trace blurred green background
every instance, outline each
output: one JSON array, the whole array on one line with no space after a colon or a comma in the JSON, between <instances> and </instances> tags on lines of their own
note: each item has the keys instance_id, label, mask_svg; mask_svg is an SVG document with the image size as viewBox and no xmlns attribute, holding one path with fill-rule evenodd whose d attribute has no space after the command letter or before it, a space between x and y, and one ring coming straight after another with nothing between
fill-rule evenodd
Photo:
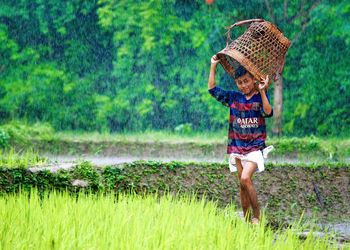
<instances>
[{"instance_id":1,"label":"blurred green background","mask_svg":"<svg viewBox=\"0 0 350 250\"><path fill-rule=\"evenodd\" d=\"M309 1L267 0L263 1L231 0L143 0L93 0L89 1L77 0L62 1L56 0L0 0L0 119L1 125L17 119L30 124L39 122L51 124L55 130L68 130L114 132L130 132L150 130L213 132L227 127L228 110L213 99L207 92L207 83L211 56L225 47L225 27L241 20L255 18L263 18L276 24L293 43L288 52L283 77L283 134L289 136L329 136L350 137L350 1ZM219 66L217 84L227 89L236 88L233 80ZM232 37L238 37L246 28L241 26L232 32ZM273 86L270 95L273 97ZM272 119L269 127L271 131Z\"/></svg>"}]
</instances>

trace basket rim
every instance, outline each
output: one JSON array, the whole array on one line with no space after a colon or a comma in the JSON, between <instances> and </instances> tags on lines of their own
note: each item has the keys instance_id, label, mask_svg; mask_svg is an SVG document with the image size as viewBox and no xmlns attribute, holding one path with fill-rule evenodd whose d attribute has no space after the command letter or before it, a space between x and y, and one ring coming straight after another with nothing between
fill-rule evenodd
<instances>
[{"instance_id":1,"label":"basket rim","mask_svg":"<svg viewBox=\"0 0 350 250\"><path fill-rule=\"evenodd\" d=\"M220 59L220 63L225 70L227 72L232 76L230 77L234 77L234 75L235 69L230 65L225 57L225 55L232 57L235 60L240 64L257 79L260 79L261 77L265 77L265 75L261 73L259 69L248 59L241 53L238 51L227 50L226 48L217 53L217 57Z\"/></svg>"}]
</instances>

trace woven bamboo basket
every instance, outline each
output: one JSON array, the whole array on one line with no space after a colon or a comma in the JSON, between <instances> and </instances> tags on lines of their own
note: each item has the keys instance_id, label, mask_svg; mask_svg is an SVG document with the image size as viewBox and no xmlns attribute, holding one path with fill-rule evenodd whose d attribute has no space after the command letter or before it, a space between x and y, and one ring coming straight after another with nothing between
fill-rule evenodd
<instances>
[{"instance_id":1,"label":"woven bamboo basket","mask_svg":"<svg viewBox=\"0 0 350 250\"><path fill-rule=\"evenodd\" d=\"M260 80L260 78L269 75L270 79L276 79L282 72L284 66L285 56L291 43L283 34L276 25L262 19L252 19L238 22L228 27L226 47L216 55L226 72L233 77L238 66L241 65L253 75L256 79ZM247 30L239 37L235 40L231 40L230 33L233 28L244 24L250 24Z\"/></svg>"}]
</instances>

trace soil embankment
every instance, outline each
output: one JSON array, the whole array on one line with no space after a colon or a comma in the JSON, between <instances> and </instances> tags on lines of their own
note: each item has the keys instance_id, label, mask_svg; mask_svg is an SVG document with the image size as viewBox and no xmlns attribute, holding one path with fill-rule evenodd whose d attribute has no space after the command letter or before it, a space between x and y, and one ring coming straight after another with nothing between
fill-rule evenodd
<instances>
[{"instance_id":1,"label":"soil embankment","mask_svg":"<svg viewBox=\"0 0 350 250\"><path fill-rule=\"evenodd\" d=\"M170 162L140 161L104 167L94 167L88 163L80 163L84 165L92 166L87 168L78 167L62 169L52 168L53 171L43 175L36 169L30 168L23 180L33 179L32 185L40 184L40 178L49 178L46 182L53 181L52 186L61 185L61 183L55 183L63 174L67 185L77 179L85 180L99 189L99 188L121 191L128 191L133 190L139 192L162 192L169 191L173 193L195 193L200 196L204 195L209 199L217 200L222 206L232 202L239 204L239 182L235 174L230 173L226 163L192 163ZM350 166L345 164L312 166L285 164L274 164L268 163L264 172L255 174L254 181L259 195L260 203L268 212L278 216L291 217L295 218L300 216L303 211L308 218L315 214L319 218L350 219ZM14 179L19 177L10 177L12 169L8 171L2 178L2 184L7 182L3 179L8 178L8 185L12 185ZM92 181L90 176L95 176Z\"/></svg>"},{"instance_id":2,"label":"soil embankment","mask_svg":"<svg viewBox=\"0 0 350 250\"><path fill-rule=\"evenodd\" d=\"M129 162L130 160L141 159L155 159L164 161L175 160L208 162L222 162L227 160L226 147L226 141L221 143L215 142L201 142L203 143L189 141L176 143L172 141L153 141L149 142L143 141L122 140L118 141L94 141L67 139L62 139L53 140L32 140L30 146L42 154L48 154L55 156L67 157L71 158L76 156L102 158L101 162L108 158L115 158L115 163L119 163L123 161ZM269 158L270 162L279 163L311 163L323 161L340 162L346 162L350 164L350 160L349 153L337 153L338 150L330 151L322 146L321 143L311 142L307 143L297 140L286 141L281 140L273 143L275 150L270 153ZM100 165L98 159L95 164Z\"/></svg>"},{"instance_id":3,"label":"soil embankment","mask_svg":"<svg viewBox=\"0 0 350 250\"><path fill-rule=\"evenodd\" d=\"M302 166L280 165L280 166L269 164L264 172L256 174L254 182L258 191L261 205L276 216L299 217L304 210L305 216L310 217L315 214L320 218L350 218L350 166L344 166L336 167L320 166L313 168ZM140 163L127 164L123 169L124 180L116 187L124 189L127 186L132 185L135 190L169 190L174 193L181 192L204 194L211 199L217 200L223 205L227 204L232 201L238 205L239 203L239 183L236 175L229 172L226 164L208 164L204 166L200 164L175 165L175 167L167 167L173 163L163 164L159 163L156 168L148 163Z\"/></svg>"}]
</instances>

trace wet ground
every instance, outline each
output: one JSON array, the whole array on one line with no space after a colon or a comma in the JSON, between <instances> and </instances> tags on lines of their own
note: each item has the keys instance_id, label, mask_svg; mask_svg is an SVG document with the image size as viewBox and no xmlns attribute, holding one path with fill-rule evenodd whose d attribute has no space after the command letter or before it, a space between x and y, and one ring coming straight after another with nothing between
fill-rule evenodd
<instances>
[{"instance_id":1,"label":"wet ground","mask_svg":"<svg viewBox=\"0 0 350 250\"><path fill-rule=\"evenodd\" d=\"M148 160L164 162L176 161L185 162L208 162L227 163L229 158L226 155L221 157L179 157L178 155L163 157L157 157L147 156L149 157L141 156L112 156L90 155L82 155L78 156L70 155L42 155L47 158L48 158L50 162L61 164L70 163L84 160L85 161L89 161L98 166L114 165L123 163L127 163L139 160ZM265 161L272 163L288 163L293 164L302 163L306 164L315 163L321 160L309 159L288 158L282 157L270 157ZM341 160L350 164L350 158Z\"/></svg>"},{"instance_id":2,"label":"wet ground","mask_svg":"<svg viewBox=\"0 0 350 250\"><path fill-rule=\"evenodd\" d=\"M192 157L183 158L175 156L173 157L149 157L127 156L98 156L88 155L78 156L56 155L43 155L46 157L52 162L56 163L61 164L80 161L84 160L85 161L89 161L98 166L114 165L123 163L127 163L139 160L148 160L164 162L176 161L191 162L217 162L222 163L227 161L217 158L190 158Z\"/></svg>"}]
</instances>

